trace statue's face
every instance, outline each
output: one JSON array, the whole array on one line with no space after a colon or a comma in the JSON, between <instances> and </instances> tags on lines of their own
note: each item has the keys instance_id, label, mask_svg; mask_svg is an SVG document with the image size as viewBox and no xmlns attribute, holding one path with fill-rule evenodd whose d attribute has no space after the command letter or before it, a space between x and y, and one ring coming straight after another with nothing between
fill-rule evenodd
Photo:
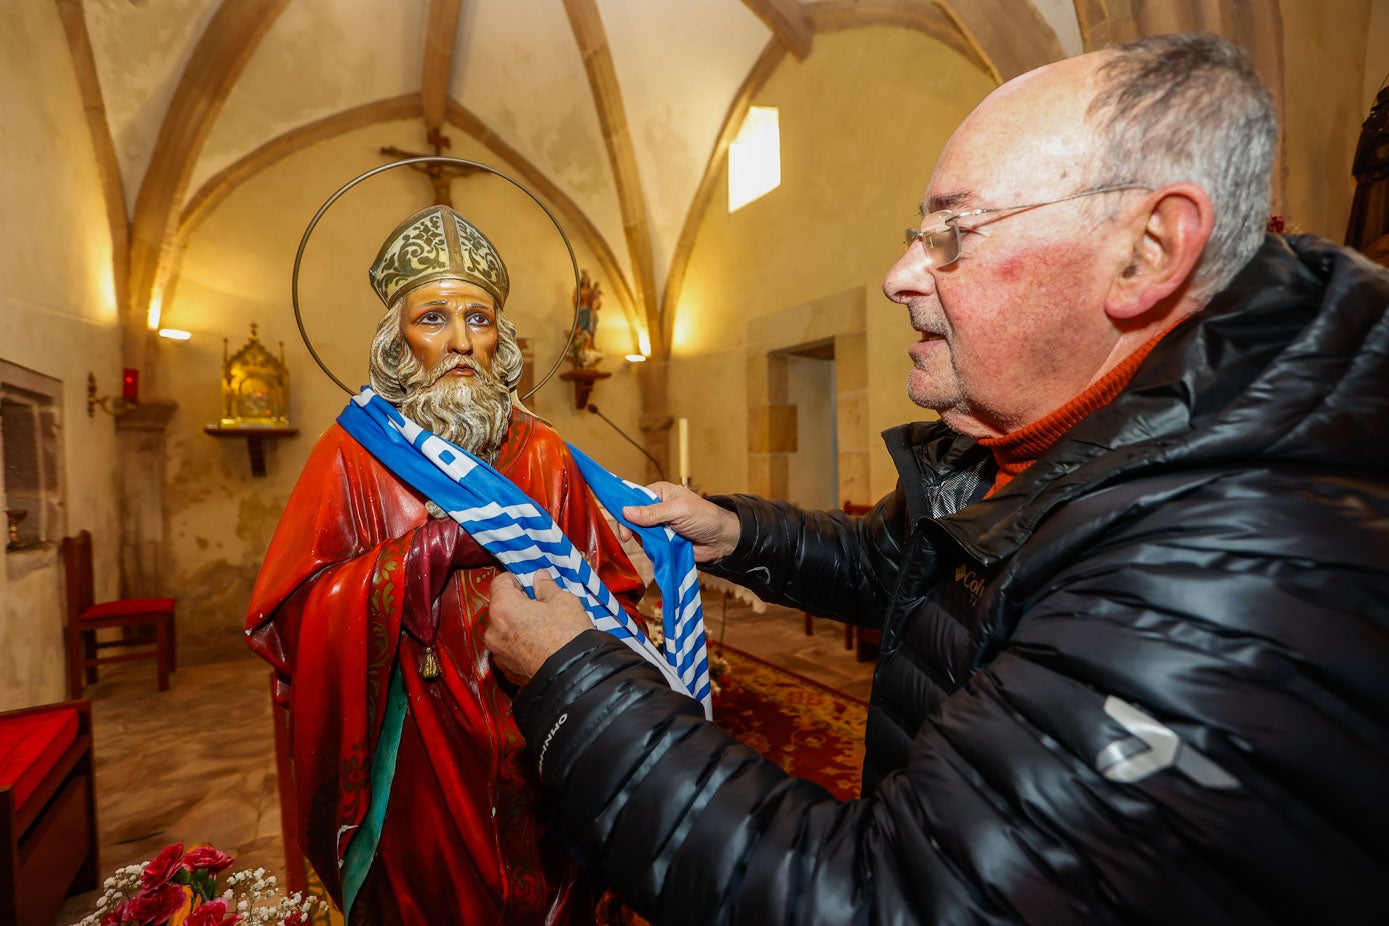
<instances>
[{"instance_id":1,"label":"statue's face","mask_svg":"<svg viewBox=\"0 0 1389 926\"><path fill-rule=\"evenodd\" d=\"M412 354L425 370L433 370L451 355L462 355L490 371L498 341L497 310L494 298L478 285L455 279L443 279L420 286L405 294L401 308L402 334ZM451 377L474 377L476 371L461 363L444 375Z\"/></svg>"}]
</instances>

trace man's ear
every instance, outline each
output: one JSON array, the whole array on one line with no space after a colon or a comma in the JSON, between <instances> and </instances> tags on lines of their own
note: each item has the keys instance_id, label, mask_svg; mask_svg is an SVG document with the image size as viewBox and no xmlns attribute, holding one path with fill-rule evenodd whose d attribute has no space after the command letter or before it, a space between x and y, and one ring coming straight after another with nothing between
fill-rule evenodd
<instances>
[{"instance_id":1,"label":"man's ear","mask_svg":"<svg viewBox=\"0 0 1389 926\"><path fill-rule=\"evenodd\" d=\"M1173 295L1185 292L1213 229L1214 211L1208 193L1194 183L1184 182L1163 187L1145 196L1142 209L1125 228L1131 247L1128 263L1120 267L1112 280L1105 306L1106 313L1114 320L1138 318Z\"/></svg>"}]
</instances>

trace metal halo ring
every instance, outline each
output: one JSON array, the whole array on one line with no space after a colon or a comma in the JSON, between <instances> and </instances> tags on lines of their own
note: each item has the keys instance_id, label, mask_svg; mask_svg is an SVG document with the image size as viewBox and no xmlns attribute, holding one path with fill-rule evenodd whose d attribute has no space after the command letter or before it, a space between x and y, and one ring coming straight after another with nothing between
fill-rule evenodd
<instances>
[{"instance_id":1,"label":"metal halo ring","mask_svg":"<svg viewBox=\"0 0 1389 926\"><path fill-rule=\"evenodd\" d=\"M561 237L569 256L574 276L574 293L580 289L580 273L571 243L554 215L536 195L514 178L484 163L450 156L422 156L393 162L362 173L345 184L327 199L315 214L306 228L295 256L292 275L291 296L296 323L303 342L314 360L327 377L351 396L356 392L335 376L313 347L303 322L299 299L299 279L302 257L313 232L323 216L336 201L353 188L375 175L400 167L423 163L446 163L468 166L486 171L510 183L529 197L548 217ZM579 309L576 301L569 338L553 365L539 383L519 398L524 401L540 389L554 376L571 348L576 331Z\"/></svg>"}]
</instances>

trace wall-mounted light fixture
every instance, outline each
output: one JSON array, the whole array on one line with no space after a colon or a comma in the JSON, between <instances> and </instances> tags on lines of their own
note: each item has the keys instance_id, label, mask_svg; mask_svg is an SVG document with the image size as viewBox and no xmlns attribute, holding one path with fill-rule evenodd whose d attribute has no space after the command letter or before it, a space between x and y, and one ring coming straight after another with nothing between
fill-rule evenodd
<instances>
[{"instance_id":1,"label":"wall-mounted light fixture","mask_svg":"<svg viewBox=\"0 0 1389 926\"><path fill-rule=\"evenodd\" d=\"M169 340L178 341L187 341L191 339L191 333L185 330L170 328L160 328L158 332L159 337Z\"/></svg>"},{"instance_id":2,"label":"wall-mounted light fixture","mask_svg":"<svg viewBox=\"0 0 1389 926\"><path fill-rule=\"evenodd\" d=\"M160 321L162 314L162 292L156 291L152 296L147 308L146 323L147 330L157 331L160 327Z\"/></svg>"},{"instance_id":3,"label":"wall-mounted light fixture","mask_svg":"<svg viewBox=\"0 0 1389 926\"><path fill-rule=\"evenodd\" d=\"M645 325L638 321L633 327L636 350L625 355L625 360L632 363L641 363L649 359L651 354L651 345L649 333Z\"/></svg>"},{"instance_id":4,"label":"wall-mounted light fixture","mask_svg":"<svg viewBox=\"0 0 1389 926\"><path fill-rule=\"evenodd\" d=\"M119 415L138 403L139 371L133 368L124 368L122 372L122 391L120 396L99 396L94 373L89 372L87 384L87 408L89 417L93 417L97 407L114 416Z\"/></svg>"}]
</instances>

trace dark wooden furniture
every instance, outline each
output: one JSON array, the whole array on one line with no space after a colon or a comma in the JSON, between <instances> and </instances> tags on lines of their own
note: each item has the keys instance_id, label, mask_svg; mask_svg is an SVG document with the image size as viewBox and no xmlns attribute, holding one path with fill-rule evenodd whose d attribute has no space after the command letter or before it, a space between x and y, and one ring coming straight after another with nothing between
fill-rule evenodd
<instances>
[{"instance_id":1,"label":"dark wooden furniture","mask_svg":"<svg viewBox=\"0 0 1389 926\"><path fill-rule=\"evenodd\" d=\"M265 441L282 436L296 436L299 428L291 427L271 427L206 425L203 433L216 437L237 437L246 439L252 475L256 477L264 477L266 473Z\"/></svg>"},{"instance_id":2,"label":"dark wooden furniture","mask_svg":"<svg viewBox=\"0 0 1389 926\"><path fill-rule=\"evenodd\" d=\"M104 664L150 658L156 659L159 691L167 690L169 673L176 668L175 637L175 598L143 598L94 603L91 540L91 533L85 530L73 537L64 538L62 545L67 596L66 644L69 675L69 696L76 699L82 695L84 684L93 684L97 681L96 666ZM137 644L133 650L103 657L98 655L99 649L115 646L131 649L132 640L126 637L113 641L97 641L97 631L105 628L147 629L154 634L154 649L149 649Z\"/></svg>"},{"instance_id":3,"label":"dark wooden furniture","mask_svg":"<svg viewBox=\"0 0 1389 926\"><path fill-rule=\"evenodd\" d=\"M0 923L22 926L51 926L66 896L97 889L99 875L98 844L92 754L90 702L80 700L0 713L0 809ZM6 747L31 745L38 727L48 747L12 750Z\"/></svg>"}]
</instances>

